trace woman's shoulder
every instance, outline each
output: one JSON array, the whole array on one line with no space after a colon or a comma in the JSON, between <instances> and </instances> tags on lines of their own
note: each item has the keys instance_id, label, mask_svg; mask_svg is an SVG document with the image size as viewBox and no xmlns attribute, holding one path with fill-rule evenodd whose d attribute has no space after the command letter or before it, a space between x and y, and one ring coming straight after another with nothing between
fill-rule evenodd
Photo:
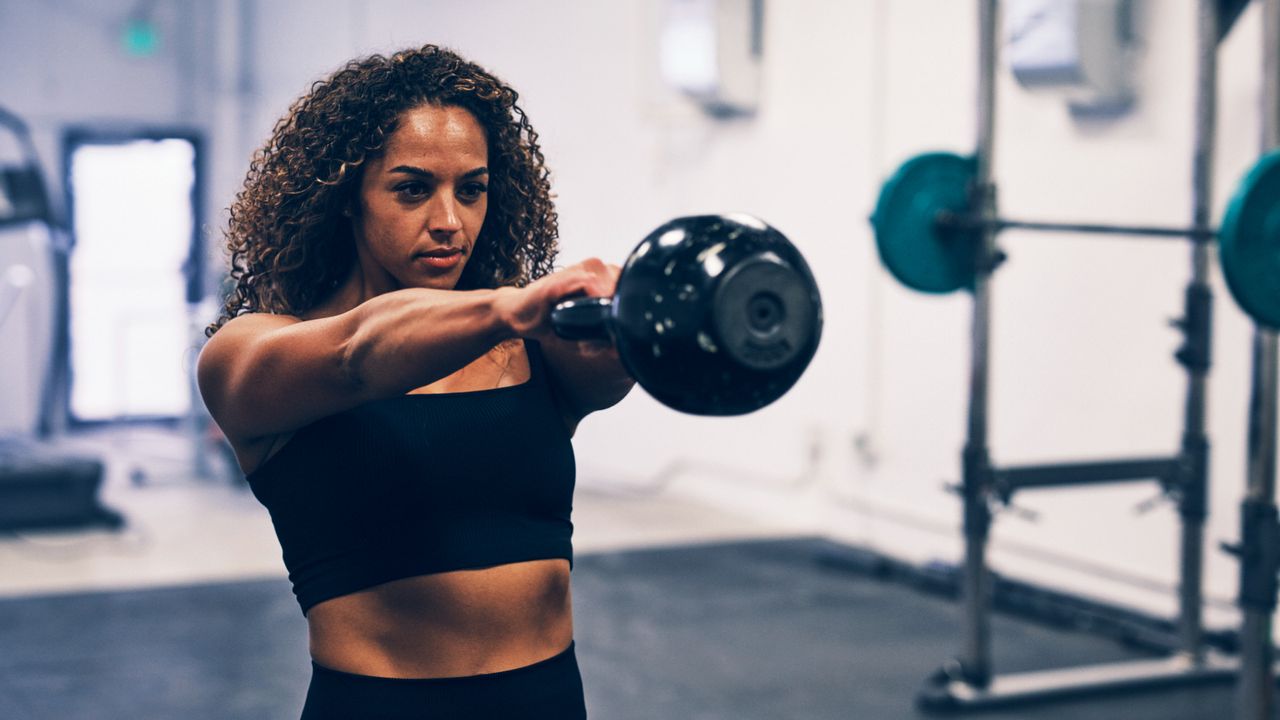
<instances>
[{"instance_id":1,"label":"woman's shoulder","mask_svg":"<svg viewBox=\"0 0 1280 720\"><path fill-rule=\"evenodd\" d=\"M261 312L242 314L228 320L210 337L209 344L224 344L244 340L262 333L303 322L303 318L291 315L277 314Z\"/></svg>"},{"instance_id":2,"label":"woman's shoulder","mask_svg":"<svg viewBox=\"0 0 1280 720\"><path fill-rule=\"evenodd\" d=\"M255 313L244 313L228 320L219 332L233 327L238 331L242 331L262 328L279 327L302 322L304 318L292 315L261 312Z\"/></svg>"},{"instance_id":3,"label":"woman's shoulder","mask_svg":"<svg viewBox=\"0 0 1280 720\"><path fill-rule=\"evenodd\" d=\"M268 313L245 313L230 319L217 329L207 341L201 351L198 365L202 373L231 361L257 340L269 333L302 322L300 318L293 316Z\"/></svg>"}]
</instances>

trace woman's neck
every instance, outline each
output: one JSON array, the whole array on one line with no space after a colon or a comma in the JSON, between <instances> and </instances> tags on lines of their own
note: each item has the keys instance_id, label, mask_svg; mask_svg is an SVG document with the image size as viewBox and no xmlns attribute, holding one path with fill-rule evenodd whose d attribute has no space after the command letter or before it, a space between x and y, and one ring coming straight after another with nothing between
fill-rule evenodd
<instances>
[{"instance_id":1,"label":"woman's neck","mask_svg":"<svg viewBox=\"0 0 1280 720\"><path fill-rule=\"evenodd\" d=\"M322 317L329 317L347 312L375 296L401 288L391 276L379 268L371 273L365 271L358 257L347 275L328 296L315 307L303 315L303 319L312 319Z\"/></svg>"}]
</instances>

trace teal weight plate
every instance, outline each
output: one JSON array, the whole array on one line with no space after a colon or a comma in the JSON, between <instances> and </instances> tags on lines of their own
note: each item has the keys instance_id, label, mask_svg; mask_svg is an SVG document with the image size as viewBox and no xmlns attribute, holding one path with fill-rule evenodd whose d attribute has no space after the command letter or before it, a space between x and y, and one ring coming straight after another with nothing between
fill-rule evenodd
<instances>
[{"instance_id":1,"label":"teal weight plate","mask_svg":"<svg viewBox=\"0 0 1280 720\"><path fill-rule=\"evenodd\" d=\"M1230 291L1241 307L1258 323L1273 328L1280 328L1280 149L1262 157L1241 182L1228 205L1219 233L1219 247L1222 268Z\"/></svg>"},{"instance_id":2,"label":"teal weight plate","mask_svg":"<svg viewBox=\"0 0 1280 720\"><path fill-rule=\"evenodd\" d=\"M907 161L883 184L872 219L876 242L881 260L892 275L904 285L921 292L942 294L973 287L975 278L974 257L978 240L977 232L939 231L935 221L939 211L967 214L969 205L969 187L976 173L976 161L972 158L950 153L937 152L919 155Z\"/></svg>"}]
</instances>

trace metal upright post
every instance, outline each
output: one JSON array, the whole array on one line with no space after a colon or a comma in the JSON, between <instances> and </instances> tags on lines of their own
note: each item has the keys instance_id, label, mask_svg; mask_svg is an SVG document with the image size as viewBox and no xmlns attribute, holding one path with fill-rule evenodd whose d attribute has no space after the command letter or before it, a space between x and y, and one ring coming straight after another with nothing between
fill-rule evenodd
<instances>
[{"instance_id":1,"label":"metal upright post","mask_svg":"<svg viewBox=\"0 0 1280 720\"><path fill-rule=\"evenodd\" d=\"M1276 601L1277 545L1280 541L1275 502L1277 373L1277 344L1275 331L1259 327L1255 329L1253 348L1253 378L1249 428L1248 488L1241 506L1242 526L1240 553L1241 571L1239 602L1243 612L1240 680L1237 687L1239 716L1242 720L1269 720L1273 717L1274 689L1272 622Z\"/></svg>"},{"instance_id":2,"label":"metal upright post","mask_svg":"<svg viewBox=\"0 0 1280 720\"><path fill-rule=\"evenodd\" d=\"M1188 373L1182 453L1186 468L1178 484L1179 508L1182 521L1179 632L1183 652L1197 665L1203 661L1202 593L1204 526L1208 508L1207 488L1209 445L1206 430L1207 375L1210 363L1212 297L1209 282L1212 257L1210 245L1196 242L1192 250L1192 277L1186 291L1183 328L1186 333L1186 343L1178 355ZM1217 50L1219 41L1220 8L1218 0L1199 0L1194 150L1192 176L1193 229L1210 230L1212 204L1212 177L1216 103Z\"/></svg>"},{"instance_id":3,"label":"metal upright post","mask_svg":"<svg viewBox=\"0 0 1280 720\"><path fill-rule=\"evenodd\" d=\"M1274 685L1273 616L1277 599L1277 567L1280 563L1280 528L1275 501L1277 409L1277 337L1274 329L1256 326L1253 341L1253 373L1249 423L1247 487L1242 509L1241 577L1239 599L1243 612L1241 639L1241 674L1237 689L1239 717L1243 720L1269 720L1274 714ZM1280 146L1280 0L1263 0L1262 153Z\"/></svg>"},{"instance_id":4,"label":"metal upright post","mask_svg":"<svg viewBox=\"0 0 1280 720\"><path fill-rule=\"evenodd\" d=\"M994 226L982 230L978 254L974 292L970 379L969 419L966 445L963 452L963 478L965 557L963 587L965 606L965 643L961 663L965 680L978 688L987 686L991 676L991 645L990 636L991 580L986 561L986 550L991 522L990 499L990 466L987 435L990 318L991 314L991 275L996 254ZM986 219L996 218L996 194L992 179L995 114L995 82L998 0L979 0L979 67L976 158L977 168L973 189L975 209Z\"/></svg>"}]
</instances>

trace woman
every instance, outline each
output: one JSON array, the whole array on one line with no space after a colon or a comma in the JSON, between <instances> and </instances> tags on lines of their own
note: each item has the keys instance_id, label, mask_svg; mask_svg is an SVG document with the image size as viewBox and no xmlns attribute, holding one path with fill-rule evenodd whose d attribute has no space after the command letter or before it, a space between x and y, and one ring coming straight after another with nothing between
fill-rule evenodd
<instances>
[{"instance_id":1,"label":"woman","mask_svg":"<svg viewBox=\"0 0 1280 720\"><path fill-rule=\"evenodd\" d=\"M611 296L619 270L595 259L552 273L558 227L538 139L509 86L450 51L430 46L351 62L296 102L252 161L244 187L231 209L228 239L234 287L199 359L198 378L206 405L232 445L255 494L270 511L309 631L314 670L302 718L585 717L582 690L572 645L570 513L574 476L571 434L585 414L617 403L633 386L612 350L557 340L548 324L549 308L567 295Z\"/></svg>"}]
</instances>

